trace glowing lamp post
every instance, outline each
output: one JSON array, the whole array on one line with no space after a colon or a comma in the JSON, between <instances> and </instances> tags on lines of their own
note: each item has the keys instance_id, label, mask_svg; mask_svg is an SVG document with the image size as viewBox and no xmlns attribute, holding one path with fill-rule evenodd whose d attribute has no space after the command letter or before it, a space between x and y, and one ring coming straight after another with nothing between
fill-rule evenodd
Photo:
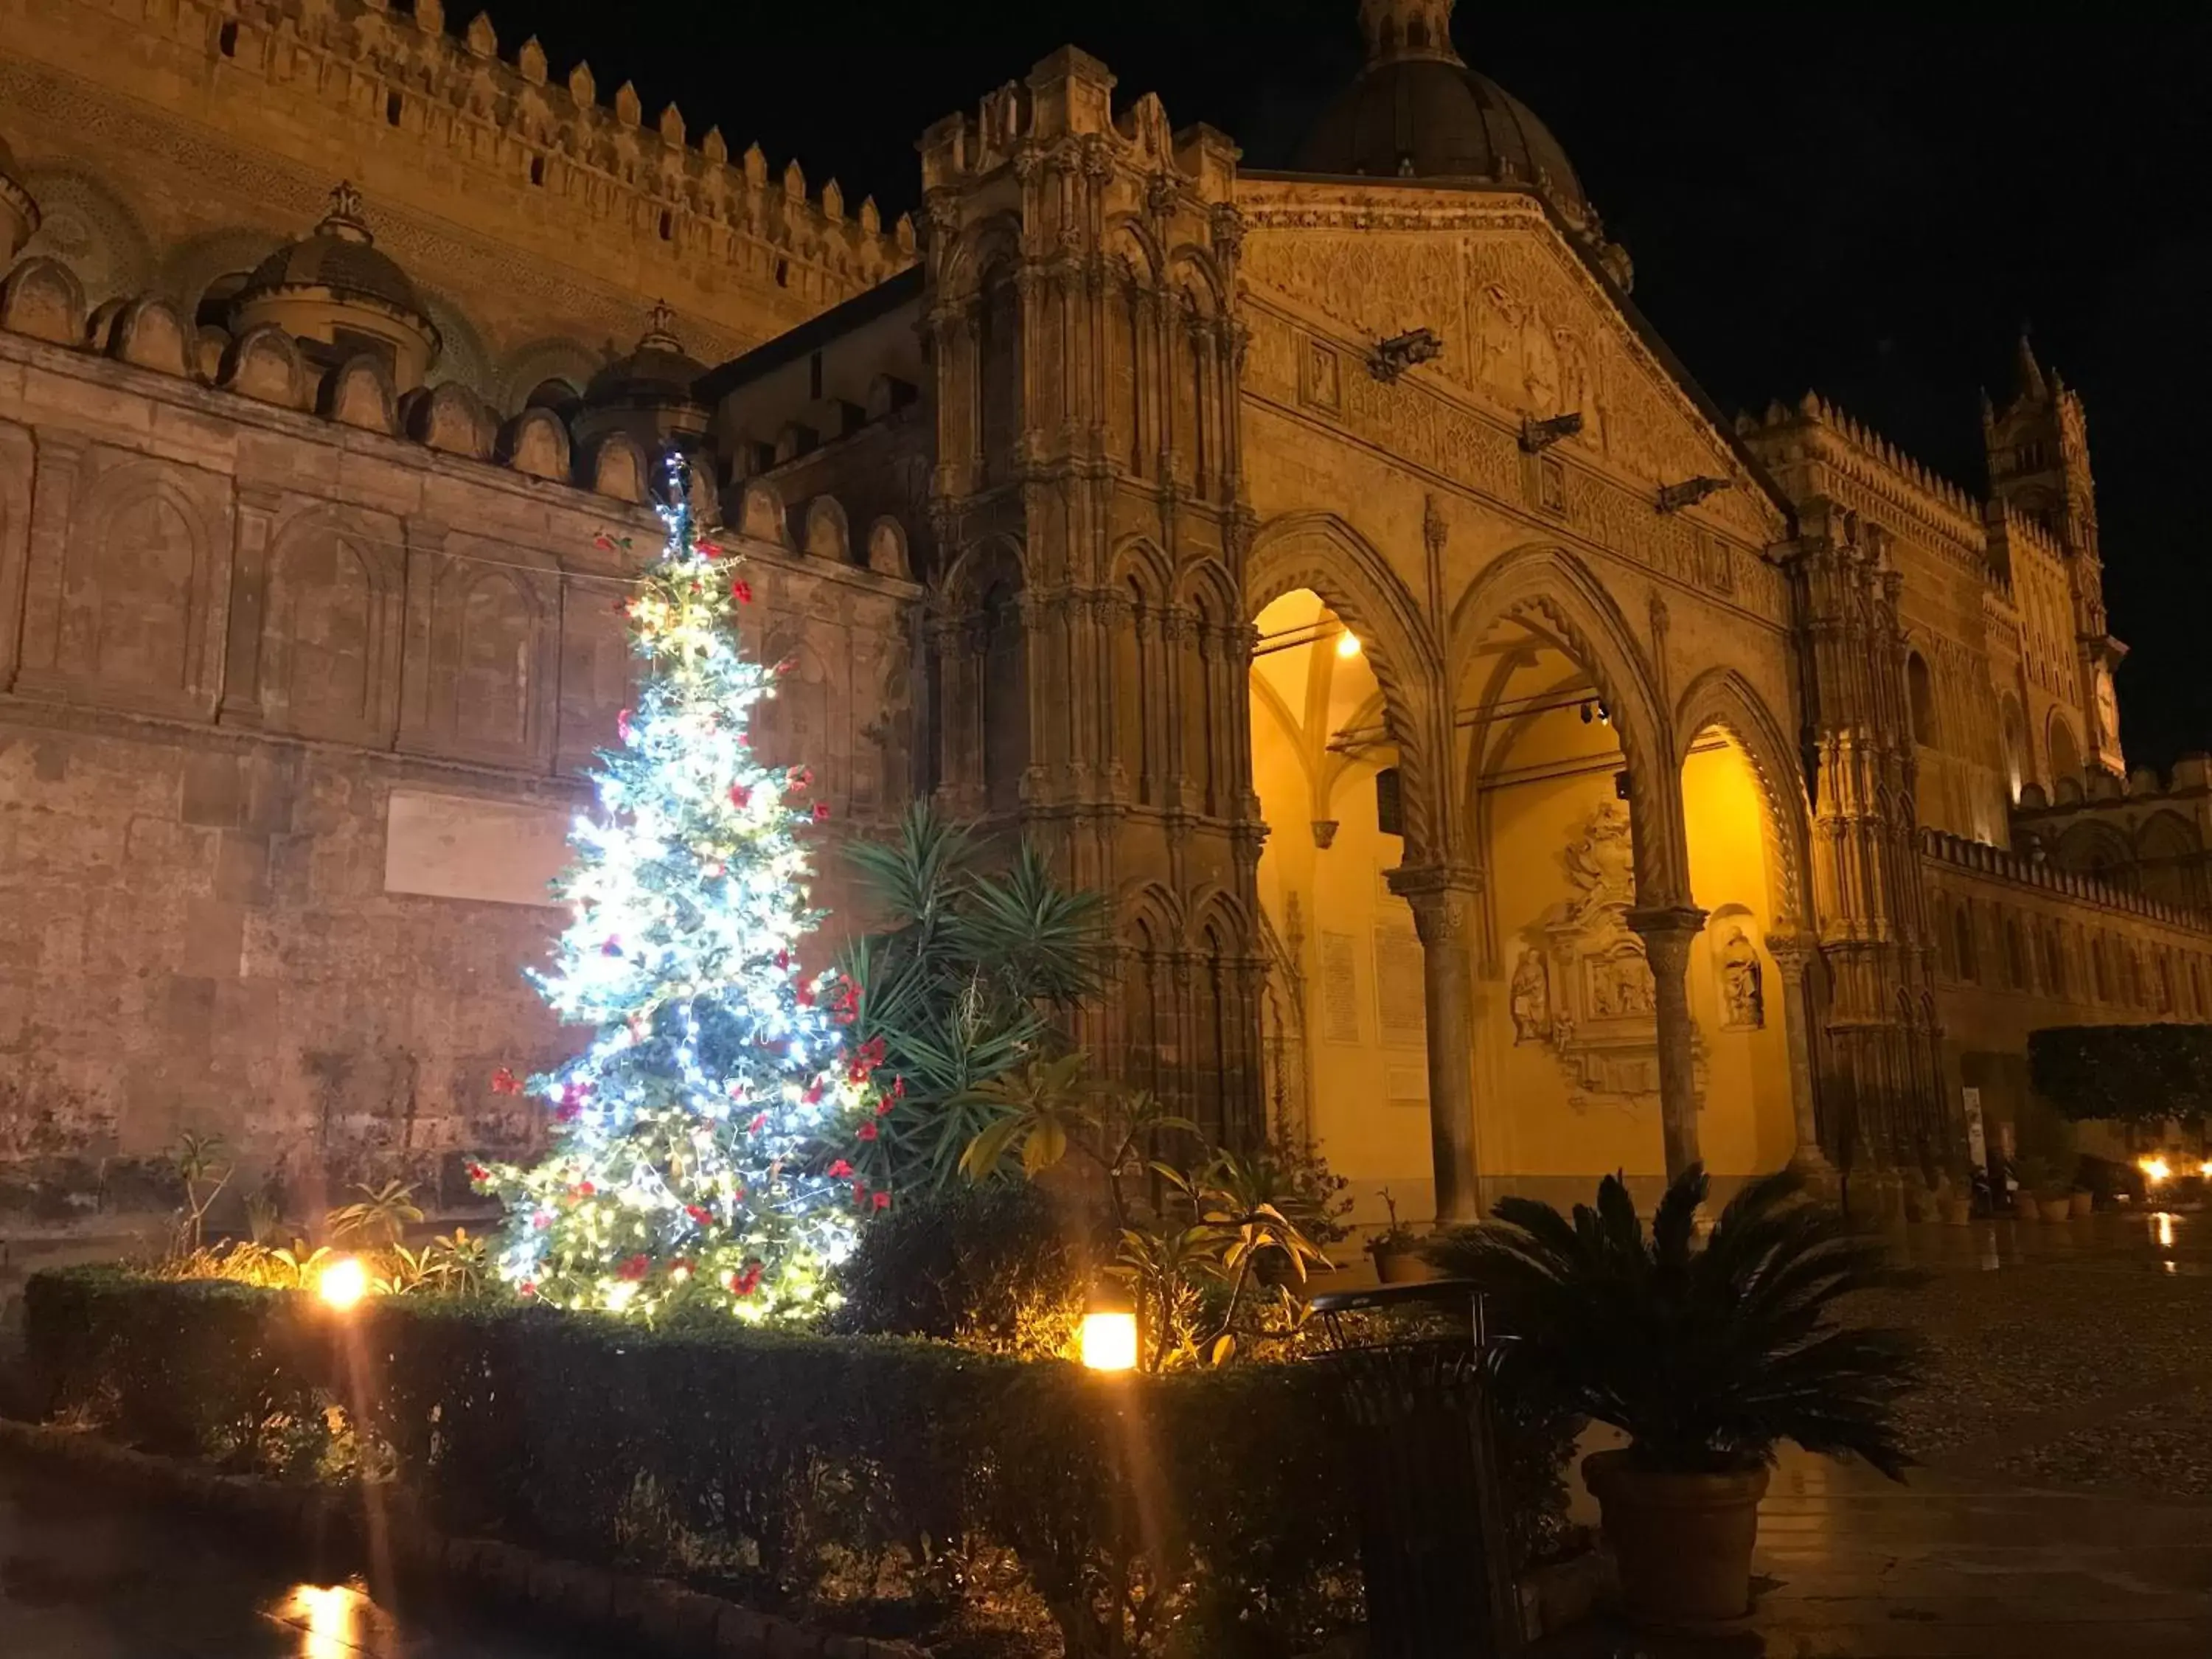
<instances>
[{"instance_id":1,"label":"glowing lamp post","mask_svg":"<svg viewBox=\"0 0 2212 1659\"><path fill-rule=\"evenodd\" d=\"M353 1310L368 1293L369 1286L367 1268L358 1257L346 1256L335 1260L323 1268L317 1279L316 1293L322 1303L335 1312L344 1313Z\"/></svg>"}]
</instances>

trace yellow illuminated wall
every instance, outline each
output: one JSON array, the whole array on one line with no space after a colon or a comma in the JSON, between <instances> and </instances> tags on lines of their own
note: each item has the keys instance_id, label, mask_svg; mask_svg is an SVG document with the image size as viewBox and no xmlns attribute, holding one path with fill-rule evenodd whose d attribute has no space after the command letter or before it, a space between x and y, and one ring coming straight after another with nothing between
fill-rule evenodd
<instances>
[{"instance_id":1,"label":"yellow illuminated wall","mask_svg":"<svg viewBox=\"0 0 2212 1659\"><path fill-rule=\"evenodd\" d=\"M1360 1220L1379 1218L1376 1194L1387 1184L1408 1218L1425 1218L1433 1203L1418 943L1408 905L1389 892L1383 873L1399 863L1403 843L1376 828L1376 774L1396 757L1380 735L1379 690L1364 657L1338 654L1336 621L1310 592L1279 599L1260 615L1252 700L1254 778L1269 831L1258 871L1261 905L1279 939L1294 951L1304 981L1306 1094L1313 1133L1334 1168L1352 1179ZM1597 1176L1616 1170L1656 1177L1664 1162L1657 1097L1577 1089L1554 1047L1540 1038L1516 1042L1510 981L1524 945L1538 942L1542 923L1579 895L1565 856L1601 806L1614 799L1622 757L1605 720L1581 719L1573 669L1553 654L1509 674L1507 703L1532 709L1488 731L1473 821L1486 875L1474 1018L1477 1160L1487 1200L1507 1189L1585 1200ZM1692 748L1683 777L1693 898L1713 918L1693 947L1687 982L1703 1044L1700 1139L1709 1169L1723 1178L1767 1170L1786 1161L1793 1147L1782 985L1765 942L1772 927L1773 863L1761 787L1740 748L1717 731ZM1757 951L1764 994L1763 1028L1725 1030L1718 951L1739 927ZM1334 825L1326 848L1317 844L1316 820Z\"/></svg>"}]
</instances>

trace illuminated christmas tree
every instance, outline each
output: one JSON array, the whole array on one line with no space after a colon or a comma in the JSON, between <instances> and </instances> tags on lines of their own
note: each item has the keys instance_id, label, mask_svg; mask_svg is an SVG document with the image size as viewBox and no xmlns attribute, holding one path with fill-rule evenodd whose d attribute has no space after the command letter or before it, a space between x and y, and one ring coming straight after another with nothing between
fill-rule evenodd
<instances>
[{"instance_id":1,"label":"illuminated christmas tree","mask_svg":"<svg viewBox=\"0 0 2212 1659\"><path fill-rule=\"evenodd\" d=\"M623 605L646 672L637 708L620 717L621 747L599 757L596 812L580 816L570 839L580 855L558 885L573 914L550 971L531 975L563 1022L594 1025L597 1036L580 1056L526 1085L502 1071L495 1086L542 1096L553 1105L553 1146L536 1166L472 1169L478 1188L500 1196L507 1213L498 1273L525 1297L647 1318L705 1308L752 1321L803 1322L835 1305L827 1272L850 1250L860 1218L890 1201L854 1173L848 1156L872 1139L892 1097L871 1078L881 1048L848 1045L857 994L842 979L802 970L798 947L821 919L808 903L810 860L801 835L828 810L807 802L808 773L762 765L749 750L746 723L754 703L774 694L775 671L744 659L735 646L734 609L752 597L732 556L693 532L682 460L668 462L665 549Z\"/></svg>"}]
</instances>

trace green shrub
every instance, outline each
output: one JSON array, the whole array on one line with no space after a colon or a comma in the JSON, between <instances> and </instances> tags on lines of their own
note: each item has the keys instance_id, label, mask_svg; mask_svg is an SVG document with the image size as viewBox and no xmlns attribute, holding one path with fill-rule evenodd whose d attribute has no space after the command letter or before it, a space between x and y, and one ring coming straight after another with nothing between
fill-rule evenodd
<instances>
[{"instance_id":1,"label":"green shrub","mask_svg":"<svg viewBox=\"0 0 2212 1659\"><path fill-rule=\"evenodd\" d=\"M970 1623L1054 1624L1070 1656L1307 1652L1357 1614L1358 1578L1328 1401L1316 1368L1285 1366L1166 1378L1099 1378L1063 1362L1027 1363L927 1342L766 1333L720 1324L651 1331L591 1316L456 1299L376 1297L338 1320L299 1293L70 1269L33 1276L26 1289L26 1345L39 1409L87 1419L125 1442L275 1473L335 1476L372 1469L400 1483L442 1526L715 1583L758 1606L796 1607L868 1628L913 1627L917 1603L951 1598ZM854 1582L871 1586L867 1606L852 1607Z\"/></svg>"},{"instance_id":2,"label":"green shrub","mask_svg":"<svg viewBox=\"0 0 2212 1659\"><path fill-rule=\"evenodd\" d=\"M894 1207L863 1232L859 1248L840 1273L848 1303L836 1317L837 1328L848 1334L923 1337L954 1342L978 1351L1029 1358L1055 1358L1067 1352L1082 1314L1088 1285L1085 1251L1047 1191L1024 1183L992 1182L923 1194Z\"/></svg>"},{"instance_id":3,"label":"green shrub","mask_svg":"<svg viewBox=\"0 0 2212 1659\"><path fill-rule=\"evenodd\" d=\"M124 1442L292 1478L392 1480L444 1528L705 1583L747 1601L876 1633L1056 1632L1070 1659L1178 1655L1261 1659L1310 1651L1358 1618L1360 1580L1350 1504L1356 1487L1329 1367L1292 1364L1102 1379L1062 1361L1022 1361L928 1341L766 1332L721 1322L653 1330L530 1305L445 1297L374 1297L341 1319L300 1292L72 1268L33 1275L26 1287L25 1347L34 1412L83 1419ZM1518 1559L1556 1546L1571 1424L1502 1401L1498 1439Z\"/></svg>"}]
</instances>

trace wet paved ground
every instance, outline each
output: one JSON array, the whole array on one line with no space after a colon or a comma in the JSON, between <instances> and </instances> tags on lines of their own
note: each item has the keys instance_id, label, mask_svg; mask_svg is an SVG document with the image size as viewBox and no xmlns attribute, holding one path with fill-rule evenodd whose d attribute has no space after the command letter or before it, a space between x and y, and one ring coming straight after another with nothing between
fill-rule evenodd
<instances>
[{"instance_id":1,"label":"wet paved ground","mask_svg":"<svg viewBox=\"0 0 2212 1659\"><path fill-rule=\"evenodd\" d=\"M468 1626L449 1615L401 1620L351 1584L302 1582L222 1533L167 1515L137 1513L106 1491L71 1491L47 1474L0 1461L0 1656L7 1659L581 1659L578 1653Z\"/></svg>"},{"instance_id":2,"label":"wet paved ground","mask_svg":"<svg viewBox=\"0 0 2212 1659\"><path fill-rule=\"evenodd\" d=\"M1558 1646L1558 1658L1763 1659L2212 1659L2212 1215L2099 1217L2049 1227L2007 1222L1909 1229L1899 1247L1931 1280L1913 1291L1870 1299L1863 1314L1918 1328L1931 1346L1932 1379L1908 1414L1913 1442L1926 1463L1901 1487L1867 1471L1786 1453L1760 1516L1756 1614L1738 1637L1672 1643L1592 1630Z\"/></svg>"},{"instance_id":3,"label":"wet paved ground","mask_svg":"<svg viewBox=\"0 0 2212 1659\"><path fill-rule=\"evenodd\" d=\"M1698 1643L1660 1642L1593 1627L1554 1650L1559 1659L2128 1659L2212 1656L2212 1216L2142 1216L2028 1228L2012 1222L1911 1230L1900 1247L1932 1279L1866 1310L1922 1329L1934 1349L1935 1377L1911 1412L1912 1438L1929 1464L1901 1488L1864 1472L1786 1456L1762 1512L1758 1613L1740 1635ZM128 1512L105 1493L71 1492L0 1462L0 1659L563 1659L554 1648L436 1618L397 1617L348 1585L307 1583L192 1522Z\"/></svg>"}]
</instances>

